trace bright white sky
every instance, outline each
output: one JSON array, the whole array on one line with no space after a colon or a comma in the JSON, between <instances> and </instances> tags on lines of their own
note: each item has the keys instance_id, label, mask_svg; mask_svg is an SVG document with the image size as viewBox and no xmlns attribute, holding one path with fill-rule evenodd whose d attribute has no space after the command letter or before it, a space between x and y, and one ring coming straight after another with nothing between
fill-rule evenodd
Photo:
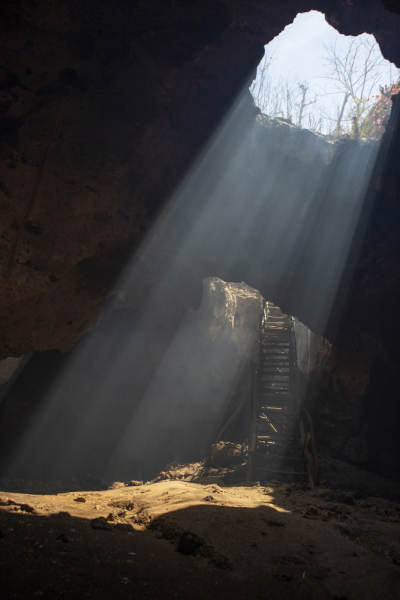
<instances>
[{"instance_id":1,"label":"bright white sky","mask_svg":"<svg viewBox=\"0 0 400 600\"><path fill-rule=\"evenodd\" d=\"M271 77L288 76L298 76L301 80L305 79L310 81L315 77L321 76L323 72L323 66L324 44L329 45L335 41L339 33L327 23L323 14L315 11L297 15L293 23L289 25L273 40L266 47L266 54L269 58L272 54L274 59L270 69ZM338 36L346 41L346 36Z\"/></svg>"},{"instance_id":2,"label":"bright white sky","mask_svg":"<svg viewBox=\"0 0 400 600\"><path fill-rule=\"evenodd\" d=\"M297 15L293 23L289 25L273 40L266 47L266 57L274 56L269 71L272 80L285 79L295 79L308 82L313 90L321 93L326 82L321 78L324 74L324 62L323 58L326 53L324 45L329 46L337 39L338 48L347 46L349 37L340 34L326 22L323 14L315 11ZM381 85L389 84L390 76L390 63L385 60L385 65L382 69ZM392 64L392 81L396 80L397 68ZM370 34L364 34L360 37L375 39ZM325 98L324 102L329 102L330 98ZM378 85L375 94L379 93Z\"/></svg>"}]
</instances>

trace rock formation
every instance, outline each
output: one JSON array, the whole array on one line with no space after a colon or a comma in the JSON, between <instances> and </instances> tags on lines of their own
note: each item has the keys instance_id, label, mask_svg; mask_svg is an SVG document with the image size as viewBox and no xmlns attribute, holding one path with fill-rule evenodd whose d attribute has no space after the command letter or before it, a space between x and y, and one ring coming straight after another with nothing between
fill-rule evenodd
<instances>
[{"instance_id":1,"label":"rock formation","mask_svg":"<svg viewBox=\"0 0 400 600\"><path fill-rule=\"evenodd\" d=\"M244 283L227 283L215 277L210 277L203 280L203 294L201 307L194 316L198 324L198 329L205 337L213 340L224 341L236 347L238 356L257 361L257 356L260 318L262 309L263 299L260 293Z\"/></svg>"}]
</instances>

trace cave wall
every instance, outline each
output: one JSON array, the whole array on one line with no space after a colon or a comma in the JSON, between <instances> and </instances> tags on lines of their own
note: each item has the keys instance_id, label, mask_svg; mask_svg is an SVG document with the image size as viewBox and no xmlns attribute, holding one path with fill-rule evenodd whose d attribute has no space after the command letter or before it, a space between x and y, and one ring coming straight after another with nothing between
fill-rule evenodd
<instances>
[{"instance_id":1,"label":"cave wall","mask_svg":"<svg viewBox=\"0 0 400 600\"><path fill-rule=\"evenodd\" d=\"M398 477L400 473L400 441L396 430L400 417L398 364L400 359L398 342L399 330L396 323L400 291L399 267L400 241L397 232L400 225L400 214L398 198L399 182L399 123L398 119L400 104L396 98L393 109L388 135L381 148L375 175L371 181L369 193L370 213L369 218L361 218L358 230L345 272L335 300L335 305L343 309L339 320L333 315L330 325L335 333L334 339L340 354L347 355L350 363L356 364L355 370L368 374L367 383L362 402L360 429L364 430L363 436L366 441L368 466L384 474ZM352 395L348 394L348 402L352 403Z\"/></svg>"}]
</instances>

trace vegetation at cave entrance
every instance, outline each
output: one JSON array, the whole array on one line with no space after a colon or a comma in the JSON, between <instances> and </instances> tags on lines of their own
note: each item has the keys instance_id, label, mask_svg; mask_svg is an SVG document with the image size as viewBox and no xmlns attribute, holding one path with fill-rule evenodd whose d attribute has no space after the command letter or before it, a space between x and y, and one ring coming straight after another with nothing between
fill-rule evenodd
<instances>
[{"instance_id":1,"label":"vegetation at cave entrance","mask_svg":"<svg viewBox=\"0 0 400 600\"><path fill-rule=\"evenodd\" d=\"M399 92L398 70L392 70L391 65L383 76L383 69L386 63L375 40L360 38L351 38L344 44L333 43L324 47L324 75L313 80L312 84L308 81L289 76L275 79L270 75L270 67L276 57L266 54L258 69L256 78L249 89L261 111L271 117L285 119L299 127L304 127L333 139L344 137L380 137L384 130L390 114L392 103L392 96ZM379 85L379 93L374 93Z\"/></svg>"}]
</instances>

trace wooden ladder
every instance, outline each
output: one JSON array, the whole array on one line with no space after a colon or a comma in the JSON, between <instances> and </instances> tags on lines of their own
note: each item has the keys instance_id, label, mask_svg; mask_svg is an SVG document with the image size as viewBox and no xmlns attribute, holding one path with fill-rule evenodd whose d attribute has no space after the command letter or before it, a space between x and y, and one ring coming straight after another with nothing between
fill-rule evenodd
<instances>
[{"instance_id":1,"label":"wooden ladder","mask_svg":"<svg viewBox=\"0 0 400 600\"><path fill-rule=\"evenodd\" d=\"M297 367L296 344L293 318L283 313L271 303L267 302L261 319L260 332L259 365L252 363L252 414L247 475L248 482L262 473L277 476L282 475L302 478L309 475L306 464L304 449L304 429L300 415L297 392Z\"/></svg>"}]
</instances>

